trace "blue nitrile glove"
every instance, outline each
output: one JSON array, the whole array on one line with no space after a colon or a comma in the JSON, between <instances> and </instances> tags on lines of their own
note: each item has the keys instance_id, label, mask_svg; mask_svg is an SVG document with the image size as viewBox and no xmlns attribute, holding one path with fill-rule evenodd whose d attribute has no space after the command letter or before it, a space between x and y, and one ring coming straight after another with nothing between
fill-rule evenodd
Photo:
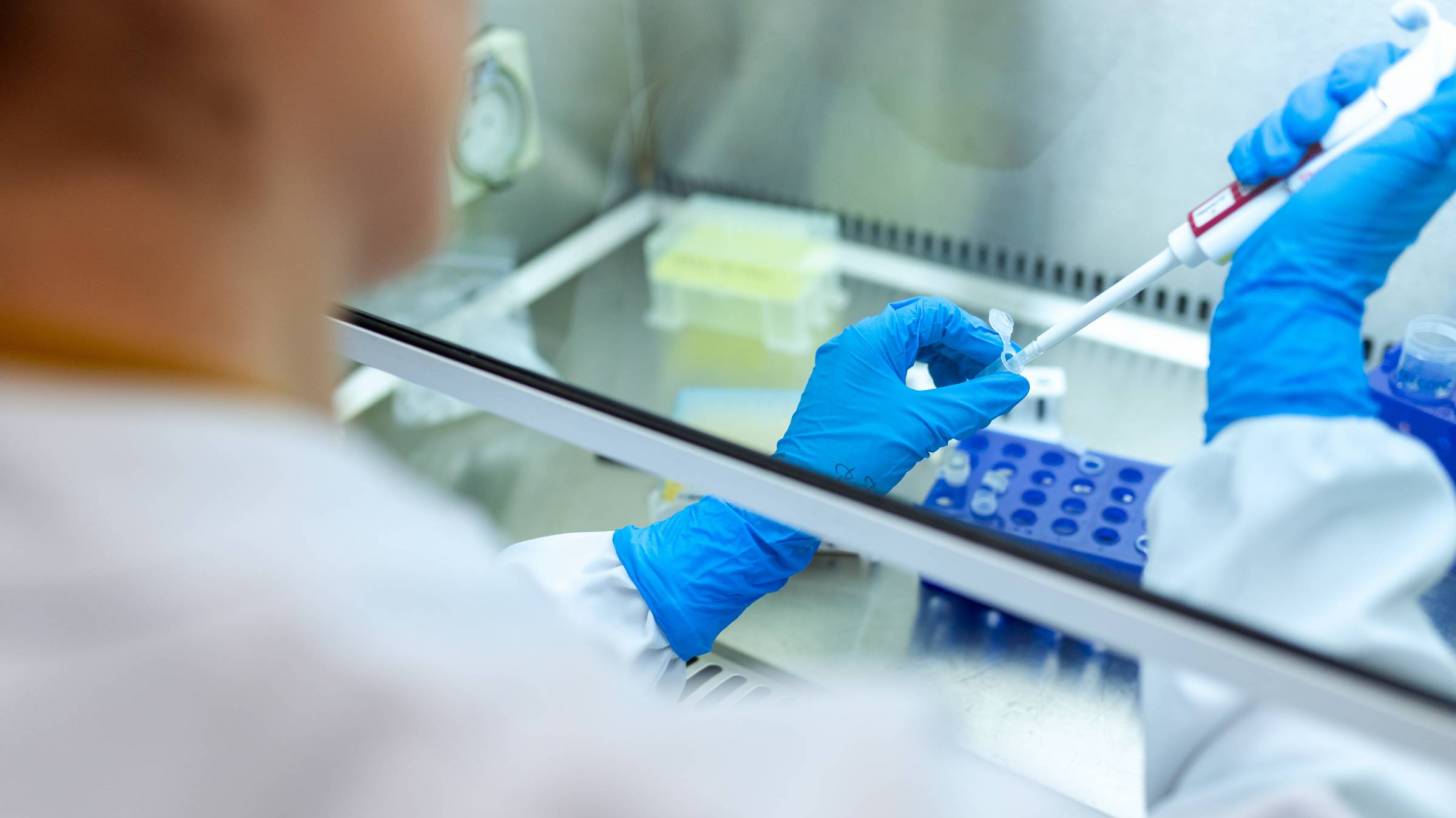
<instances>
[{"instance_id":1,"label":"blue nitrile glove","mask_svg":"<svg viewBox=\"0 0 1456 818\"><path fill-rule=\"evenodd\" d=\"M916 298L894 303L877 316L860 321L819 349L815 368L785 437L780 441L776 457L880 493L888 492L917 464L954 438L966 438L1015 406L1027 395L1030 386L1022 376L1003 372L975 379L975 375L1001 356L1002 340L984 323L945 299ZM938 389L917 392L905 385L906 372L918 361L927 362Z\"/></svg>"},{"instance_id":2,"label":"blue nitrile glove","mask_svg":"<svg viewBox=\"0 0 1456 818\"><path fill-rule=\"evenodd\" d=\"M955 437L966 437L1025 398L1029 386L1022 377L1005 373L967 381L999 356L1003 346L994 331L949 302L936 299L915 299L891 305L880 315L855 324L818 351L815 368L776 458L882 492L890 490L914 465ZM629 527L615 532L613 542L618 556L675 652L685 659L707 652L718 634L757 599L780 588L808 564L819 544L817 538L709 497L648 528ZM917 359L927 361L940 389L917 393L905 385L906 373Z\"/></svg>"},{"instance_id":3,"label":"blue nitrile glove","mask_svg":"<svg viewBox=\"0 0 1456 818\"><path fill-rule=\"evenodd\" d=\"M1382 286L1390 268L1456 188L1456 82L1446 81L1433 102L1330 165L1317 176L1243 245L1236 255L1213 323L1206 422L1208 440L1237 420L1274 415L1300 415L1321 417L1374 416L1377 412L1365 377L1361 333L1365 299ZM1285 107L1239 141L1229 158L1241 183L1252 185L1288 174L1329 129L1341 108L1359 98L1403 52L1390 44L1357 49L1341 58L1332 73L1299 86Z\"/></svg>"},{"instance_id":4,"label":"blue nitrile glove","mask_svg":"<svg viewBox=\"0 0 1456 818\"><path fill-rule=\"evenodd\" d=\"M713 497L708 497L647 528L629 527L614 532L614 549L675 653L685 660L709 652L717 636L757 599L782 588L789 578L807 567L819 545L819 539Z\"/></svg>"}]
</instances>

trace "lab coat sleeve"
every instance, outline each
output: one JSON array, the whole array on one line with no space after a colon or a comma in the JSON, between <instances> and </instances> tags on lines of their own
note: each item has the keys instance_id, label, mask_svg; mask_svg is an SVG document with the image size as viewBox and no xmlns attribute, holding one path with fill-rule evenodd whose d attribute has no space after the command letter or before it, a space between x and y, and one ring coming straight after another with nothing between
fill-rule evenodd
<instances>
[{"instance_id":1,"label":"lab coat sleeve","mask_svg":"<svg viewBox=\"0 0 1456 818\"><path fill-rule=\"evenodd\" d=\"M556 601L564 616L608 651L616 660L629 666L635 678L669 693L682 687L686 668L673 650L616 554L610 531L558 535L520 543L506 550L500 558L501 567L520 571Z\"/></svg>"},{"instance_id":2,"label":"lab coat sleeve","mask_svg":"<svg viewBox=\"0 0 1456 818\"><path fill-rule=\"evenodd\" d=\"M1278 417L1245 421L1229 428L1199 454L1169 472L1152 497L1150 507L1150 557L1144 581L1149 589L1243 622L1315 651L1448 693L1456 693L1456 660L1418 604L1420 595L1443 577L1456 556L1456 504L1447 475L1426 448L1372 420ZM1216 681L1150 661L1143 670L1143 708L1147 732L1149 801L1156 817L1241 813L1257 804L1326 803L1329 813L1368 816L1449 816L1456 801L1456 783L1446 770L1394 754L1340 729L1250 699Z\"/></svg>"}]
</instances>

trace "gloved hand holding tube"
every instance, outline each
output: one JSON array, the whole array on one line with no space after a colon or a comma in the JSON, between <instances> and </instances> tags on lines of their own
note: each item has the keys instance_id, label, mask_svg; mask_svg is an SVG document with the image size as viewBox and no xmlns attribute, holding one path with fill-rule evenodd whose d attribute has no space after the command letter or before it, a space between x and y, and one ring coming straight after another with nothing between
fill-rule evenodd
<instances>
[{"instance_id":1,"label":"gloved hand holding tube","mask_svg":"<svg viewBox=\"0 0 1456 818\"><path fill-rule=\"evenodd\" d=\"M1361 332L1365 300L1383 285L1391 267L1456 189L1456 80L1446 80L1430 103L1339 159L1317 175L1251 237L1236 254L1212 327L1206 427L1209 441L1238 420L1265 416L1366 417L1377 414L1365 377ZM1324 135L1341 109L1359 98L1404 52L1389 44L1355 49L1340 59L1332 72L1299 86L1284 108L1238 141L1229 160L1241 183L1252 186L1288 173Z\"/></svg>"},{"instance_id":2,"label":"gloved hand holding tube","mask_svg":"<svg viewBox=\"0 0 1456 818\"><path fill-rule=\"evenodd\" d=\"M1003 350L1001 338L982 322L944 299L917 298L892 304L879 315L858 322L819 349L811 378L775 457L878 493L888 492L920 461L955 438L968 436L1018 404L1030 390L1025 378L1008 373L974 377ZM653 526L623 528L614 534L615 551L676 653L685 659L707 652L718 634L758 598L777 590L808 564L819 545L818 539L710 496ZM905 385L906 372L919 360L928 363L938 389L918 392Z\"/></svg>"},{"instance_id":3,"label":"gloved hand holding tube","mask_svg":"<svg viewBox=\"0 0 1456 818\"><path fill-rule=\"evenodd\" d=\"M1030 386L1021 375L1003 372L976 377L989 363L998 359L1004 347L1000 336L986 324L945 299L916 298L891 304L879 315L855 324L817 351L815 369L788 430L778 446L777 457L879 493L889 492L915 465L954 438L965 438L1012 408L1026 396ZM905 386L906 372L918 361L926 361L938 389L920 392Z\"/></svg>"}]
</instances>

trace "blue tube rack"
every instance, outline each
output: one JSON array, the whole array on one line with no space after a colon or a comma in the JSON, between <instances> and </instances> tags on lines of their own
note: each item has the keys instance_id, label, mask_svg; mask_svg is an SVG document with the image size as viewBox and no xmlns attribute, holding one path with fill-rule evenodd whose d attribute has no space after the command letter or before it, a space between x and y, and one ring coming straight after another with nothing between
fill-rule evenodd
<instances>
[{"instance_id":1,"label":"blue tube rack","mask_svg":"<svg viewBox=\"0 0 1456 818\"><path fill-rule=\"evenodd\" d=\"M1168 467L1095 452L1104 465L1095 475L1081 470L1076 454L1059 445L987 430L959 444L970 455L971 471L967 486L957 489L938 479L923 505L973 526L1002 532L1027 542L1032 546L1137 582L1146 563L1146 540L1138 547L1146 532L1146 503L1150 493ZM1055 630L1032 624L922 579L913 643L923 650L943 651L952 648L1020 642L1062 654L1079 652L1100 662L1101 649L1063 636ZM1400 351L1397 346L1369 376L1384 422L1427 443L1456 481L1456 404L1422 405L1411 402L1394 390L1392 378ZM1441 634L1456 648L1456 569L1421 600ZM1016 470L993 515L981 518L970 511L969 499L989 471L1011 465ZM1103 529L1117 532L1116 540L1108 537ZM1059 520L1075 522L1071 529Z\"/></svg>"},{"instance_id":2,"label":"blue tube rack","mask_svg":"<svg viewBox=\"0 0 1456 818\"><path fill-rule=\"evenodd\" d=\"M966 487L953 487L939 479L925 501L926 507L979 527L999 531L1030 542L1047 551L1068 557L1092 567L1137 579L1146 561L1146 497L1168 467L1101 453L1089 453L1101 467L1085 469L1078 454L1060 445L1000 432L984 431L958 444L970 456L971 476ZM970 499L989 472L1001 469L1013 472L1006 492L999 495L997 513L982 517L971 511Z\"/></svg>"},{"instance_id":3,"label":"blue tube rack","mask_svg":"<svg viewBox=\"0 0 1456 818\"><path fill-rule=\"evenodd\" d=\"M975 526L1011 535L1045 551L1067 557L1090 568L1137 582L1146 562L1146 503L1149 494L1168 467L1092 451L1090 461L1061 445L994 431L983 431L957 445L969 455L971 470L966 487L954 487L939 478L926 499L925 507ZM1011 650L1055 658L1065 667L1104 665L1108 673L1135 680L1137 666L1127 658L1109 655L1100 648L1016 617L923 580L912 642L920 650L933 653L961 649ZM1012 471L1004 493L999 493L996 513L983 516L972 513L971 498L988 474L999 469Z\"/></svg>"}]
</instances>

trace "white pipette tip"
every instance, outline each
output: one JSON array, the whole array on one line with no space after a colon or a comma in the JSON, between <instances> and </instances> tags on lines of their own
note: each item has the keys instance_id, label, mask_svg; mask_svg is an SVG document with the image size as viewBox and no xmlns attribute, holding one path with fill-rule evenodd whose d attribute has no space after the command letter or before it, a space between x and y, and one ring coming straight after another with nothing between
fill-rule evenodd
<instances>
[{"instance_id":1,"label":"white pipette tip","mask_svg":"<svg viewBox=\"0 0 1456 818\"><path fill-rule=\"evenodd\" d=\"M1007 371L1020 375L1028 365L1043 354L1043 348L1039 341L1033 339L1031 343L1005 361L1003 368Z\"/></svg>"},{"instance_id":2,"label":"white pipette tip","mask_svg":"<svg viewBox=\"0 0 1456 818\"><path fill-rule=\"evenodd\" d=\"M1130 274L1078 308L1067 317L1052 326L1000 367L1018 373L1033 361L1091 324L1103 315L1122 304L1163 276L1179 266L1180 261L1171 249L1164 249L1161 253Z\"/></svg>"}]
</instances>

